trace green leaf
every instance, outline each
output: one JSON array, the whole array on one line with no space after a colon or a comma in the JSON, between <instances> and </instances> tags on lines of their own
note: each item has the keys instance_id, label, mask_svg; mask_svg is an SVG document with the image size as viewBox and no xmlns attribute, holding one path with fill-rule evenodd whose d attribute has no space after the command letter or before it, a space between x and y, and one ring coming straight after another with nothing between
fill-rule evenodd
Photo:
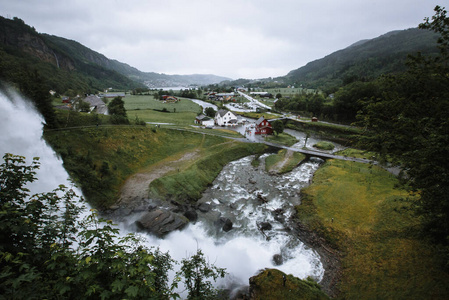
<instances>
[{"instance_id":1,"label":"green leaf","mask_svg":"<svg viewBox=\"0 0 449 300\"><path fill-rule=\"evenodd\" d=\"M132 286L128 287L125 291L126 294L131 297L136 297L138 293L139 289L139 288L135 286Z\"/></svg>"}]
</instances>

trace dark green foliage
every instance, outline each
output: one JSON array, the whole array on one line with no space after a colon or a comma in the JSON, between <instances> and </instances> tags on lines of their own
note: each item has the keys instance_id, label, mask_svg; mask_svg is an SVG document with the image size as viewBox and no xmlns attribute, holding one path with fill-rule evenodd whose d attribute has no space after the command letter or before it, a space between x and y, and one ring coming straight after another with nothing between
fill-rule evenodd
<instances>
[{"instance_id":1,"label":"dark green foliage","mask_svg":"<svg viewBox=\"0 0 449 300\"><path fill-rule=\"evenodd\" d=\"M334 104L335 120L349 122L355 122L357 113L362 109L362 101L365 99L379 96L379 89L375 81L373 82L363 82L357 81L343 87L338 90L335 94Z\"/></svg>"},{"instance_id":2,"label":"dark green foliage","mask_svg":"<svg viewBox=\"0 0 449 300\"><path fill-rule=\"evenodd\" d=\"M207 107L205 110L206 117L207 116L212 118L215 117L216 111L211 107Z\"/></svg>"},{"instance_id":3,"label":"dark green foliage","mask_svg":"<svg viewBox=\"0 0 449 300\"><path fill-rule=\"evenodd\" d=\"M184 279L184 283L188 291L188 300L198 300L217 299L217 291L209 280L211 277L215 282L218 278L222 278L226 275L225 269L216 267L206 262L204 255L200 249L198 249L196 254L187 259L183 259L181 262L181 269L178 273L178 276L182 276Z\"/></svg>"},{"instance_id":4,"label":"dark green foliage","mask_svg":"<svg viewBox=\"0 0 449 300\"><path fill-rule=\"evenodd\" d=\"M435 7L436 14L431 20L427 19L425 23L421 24L420 28L431 29L442 34L439 40L440 54L436 57L425 57L419 54L409 59L409 70L403 74L383 78L379 80L381 91L381 96L371 98L364 101L362 110L359 115L361 125L365 126L370 130L367 135L363 136L363 144L382 154L391 156L401 163L408 176L410 186L415 190L420 190L421 200L417 202L417 210L423 218L427 232L439 243L449 246L449 158L447 154L449 150L449 59L448 51L449 39L449 20L444 9Z\"/></svg>"},{"instance_id":5,"label":"dark green foliage","mask_svg":"<svg viewBox=\"0 0 449 300\"><path fill-rule=\"evenodd\" d=\"M114 124L129 124L129 119L128 121L126 110L124 106L124 102L121 97L115 97L108 105L108 109L109 113L111 116L111 123Z\"/></svg>"},{"instance_id":6,"label":"dark green foliage","mask_svg":"<svg viewBox=\"0 0 449 300\"><path fill-rule=\"evenodd\" d=\"M86 102L81 100L78 107L80 112L90 112L90 104Z\"/></svg>"},{"instance_id":7,"label":"dark green foliage","mask_svg":"<svg viewBox=\"0 0 449 300\"><path fill-rule=\"evenodd\" d=\"M159 299L180 298L173 290L181 279L176 279L170 284L167 273L175 263L168 254L142 246L138 238L132 234L123 237L119 235L119 230L109 221L99 218L94 209L84 220L79 219L80 205L74 192L62 186L52 192L30 196L25 185L36 180L35 171L39 165L36 158L31 165L26 165L23 157L6 154L0 169L0 299ZM200 251L190 259L183 260L183 274L187 285L193 282L195 289L195 299L208 299L213 289L207 278L216 278L224 275L224 270L207 264Z\"/></svg>"},{"instance_id":8,"label":"dark green foliage","mask_svg":"<svg viewBox=\"0 0 449 300\"><path fill-rule=\"evenodd\" d=\"M324 114L329 114L326 110L325 104L325 100L321 94L309 94L303 93L295 95L291 98L282 98L277 101L276 102L274 107L278 110L283 111L288 111L305 114L311 116L320 116Z\"/></svg>"},{"instance_id":9,"label":"dark green foliage","mask_svg":"<svg viewBox=\"0 0 449 300\"><path fill-rule=\"evenodd\" d=\"M272 125L271 123L273 129L276 134L277 135L278 135L284 131L284 124L281 120L277 120L273 122L272 121Z\"/></svg>"}]
</instances>

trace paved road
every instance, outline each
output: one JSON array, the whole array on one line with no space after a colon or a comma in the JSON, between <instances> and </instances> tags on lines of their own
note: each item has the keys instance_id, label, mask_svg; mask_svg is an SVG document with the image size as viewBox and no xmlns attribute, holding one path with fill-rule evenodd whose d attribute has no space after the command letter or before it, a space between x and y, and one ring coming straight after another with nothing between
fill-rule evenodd
<instances>
[{"instance_id":1,"label":"paved road","mask_svg":"<svg viewBox=\"0 0 449 300\"><path fill-rule=\"evenodd\" d=\"M246 94L242 92L238 91L239 94L244 97L251 102L251 103L263 108L268 109L272 110L270 109L272 108L262 103Z\"/></svg>"}]
</instances>

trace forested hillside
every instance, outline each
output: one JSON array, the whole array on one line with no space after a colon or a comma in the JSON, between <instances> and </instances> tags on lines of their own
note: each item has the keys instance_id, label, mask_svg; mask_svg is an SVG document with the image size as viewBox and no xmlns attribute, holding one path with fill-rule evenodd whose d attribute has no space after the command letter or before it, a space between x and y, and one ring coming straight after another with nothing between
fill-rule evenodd
<instances>
[{"instance_id":1,"label":"forested hillside","mask_svg":"<svg viewBox=\"0 0 449 300\"><path fill-rule=\"evenodd\" d=\"M52 89L62 94L91 93L111 87L115 89L124 90L149 87L180 86L187 86L193 84L199 85L217 83L228 78L212 75L169 75L150 72L146 73L119 61L109 59L105 56L86 47L75 41L51 35L38 33L34 28L29 26L22 20L17 18L11 19L0 17L0 79L17 84L28 81L36 74L45 79L44 85L47 90Z\"/></svg>"},{"instance_id":2,"label":"forested hillside","mask_svg":"<svg viewBox=\"0 0 449 300\"><path fill-rule=\"evenodd\" d=\"M11 20L0 17L0 78L5 81L19 85L24 85L37 77L41 78L41 84L48 92L51 88L61 94L72 91L76 93L87 93L111 87L118 89L131 89L144 86L111 69L106 68L94 62L83 58L83 52L74 49L70 51L51 42L47 35L40 34L33 28L25 24L21 19L15 18ZM88 49L80 45L80 49ZM90 53L96 53L90 50Z\"/></svg>"},{"instance_id":3,"label":"forested hillside","mask_svg":"<svg viewBox=\"0 0 449 300\"><path fill-rule=\"evenodd\" d=\"M356 43L342 50L335 52L321 59L315 60L300 68L289 72L286 76L281 78L285 81L297 85L301 84L304 86L312 88L320 88L328 91L332 91L337 87L356 81L367 81L372 80L383 74L403 72L406 68L405 63L408 54L413 54L420 52L423 54L438 54L437 45L438 34L432 31L413 28L411 29L391 32L370 40L364 40Z\"/></svg>"}]
</instances>

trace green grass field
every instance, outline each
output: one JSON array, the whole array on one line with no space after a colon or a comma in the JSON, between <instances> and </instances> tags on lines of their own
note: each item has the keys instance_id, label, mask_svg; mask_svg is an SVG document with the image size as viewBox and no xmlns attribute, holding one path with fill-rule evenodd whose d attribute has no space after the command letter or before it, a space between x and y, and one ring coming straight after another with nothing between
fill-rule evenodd
<instances>
[{"instance_id":1,"label":"green grass field","mask_svg":"<svg viewBox=\"0 0 449 300\"><path fill-rule=\"evenodd\" d=\"M145 95L141 96L139 95L128 95L124 98L123 98L128 117L131 121L137 118L145 122L162 123L168 123L178 125L193 125L195 118L200 111L201 113L201 107L197 104L185 98L177 98L181 100L175 103L163 103L162 101L156 100L153 96ZM167 112L161 112L164 108Z\"/></svg>"},{"instance_id":2,"label":"green grass field","mask_svg":"<svg viewBox=\"0 0 449 300\"><path fill-rule=\"evenodd\" d=\"M336 160L328 160L314 175L313 184L303 191L302 203L297 209L300 220L324 237L342 253L342 277L339 287L342 299L447 299L448 295L449 276L442 269L437 250L416 234L420 219L411 213L409 200L414 198L404 190L396 188L398 180L386 171L376 166Z\"/></svg>"},{"instance_id":3,"label":"green grass field","mask_svg":"<svg viewBox=\"0 0 449 300\"><path fill-rule=\"evenodd\" d=\"M293 136L283 132L277 135L275 135L277 134L269 135L264 139L268 142L270 142L287 146L292 146L292 145L297 143L299 141Z\"/></svg>"}]
</instances>

